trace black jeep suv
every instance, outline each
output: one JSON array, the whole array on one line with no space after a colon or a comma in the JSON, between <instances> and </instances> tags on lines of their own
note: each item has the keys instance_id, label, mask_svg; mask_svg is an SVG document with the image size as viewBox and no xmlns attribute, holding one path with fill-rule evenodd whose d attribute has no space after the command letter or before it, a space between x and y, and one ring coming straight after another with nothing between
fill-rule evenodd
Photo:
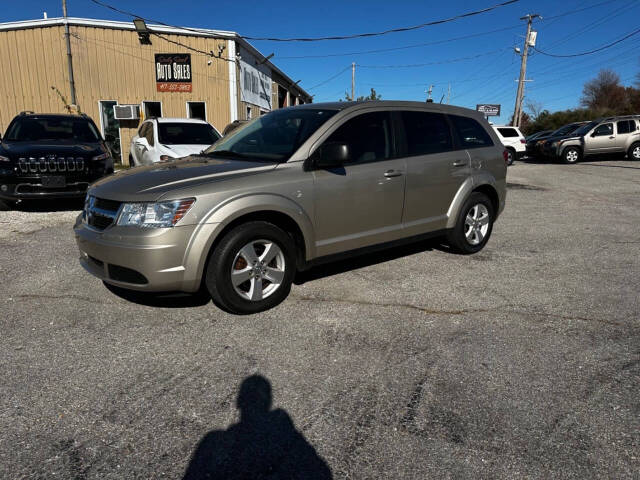
<instances>
[{"instance_id":1,"label":"black jeep suv","mask_svg":"<svg viewBox=\"0 0 640 480\"><path fill-rule=\"evenodd\" d=\"M85 195L88 185L98 179L113 172L113 160L111 154L93 121L86 115L36 114L23 112L14 118L9 125L5 135L0 141L0 209L7 209L22 199L60 198L65 197L81 197Z\"/></svg>"}]
</instances>

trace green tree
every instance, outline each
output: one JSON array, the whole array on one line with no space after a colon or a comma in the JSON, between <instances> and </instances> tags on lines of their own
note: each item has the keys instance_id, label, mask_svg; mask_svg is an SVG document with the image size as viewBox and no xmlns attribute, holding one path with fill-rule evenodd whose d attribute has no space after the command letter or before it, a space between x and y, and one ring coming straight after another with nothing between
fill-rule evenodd
<instances>
[{"instance_id":1,"label":"green tree","mask_svg":"<svg viewBox=\"0 0 640 480\"><path fill-rule=\"evenodd\" d=\"M381 100L381 95L376 92L374 88L371 88L370 94L367 96L360 96L355 100L358 101L370 101ZM348 92L345 92L345 97L344 99L340 99L340 101L353 101L352 97L350 96Z\"/></svg>"}]
</instances>

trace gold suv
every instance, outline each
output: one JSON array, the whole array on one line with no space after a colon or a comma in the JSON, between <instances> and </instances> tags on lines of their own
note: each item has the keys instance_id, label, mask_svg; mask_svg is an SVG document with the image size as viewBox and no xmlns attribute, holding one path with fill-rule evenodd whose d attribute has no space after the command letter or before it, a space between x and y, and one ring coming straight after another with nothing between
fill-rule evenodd
<instances>
[{"instance_id":1,"label":"gold suv","mask_svg":"<svg viewBox=\"0 0 640 480\"><path fill-rule=\"evenodd\" d=\"M274 306L288 296L296 272L342 255L358 253L433 236L444 236L455 251L471 255L486 246L494 222L505 206L507 152L483 116L471 110L439 104L392 101L311 104L277 110L245 124L198 155L121 172L92 184L74 228L83 268L109 284L134 290L194 292L206 287L217 306L237 314L256 313Z\"/></svg>"}]
</instances>

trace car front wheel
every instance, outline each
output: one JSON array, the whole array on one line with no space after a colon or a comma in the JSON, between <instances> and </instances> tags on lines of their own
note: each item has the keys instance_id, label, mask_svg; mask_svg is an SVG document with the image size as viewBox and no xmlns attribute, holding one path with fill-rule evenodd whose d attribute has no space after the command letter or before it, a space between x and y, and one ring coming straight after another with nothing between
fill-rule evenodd
<instances>
[{"instance_id":1,"label":"car front wheel","mask_svg":"<svg viewBox=\"0 0 640 480\"><path fill-rule=\"evenodd\" d=\"M284 300L289 294L295 273L295 245L291 237L281 229L270 223L262 221L253 221L241 225L229 231L215 248L211 255L205 276L205 284L215 303L226 311L237 314L249 314L256 313L272 308Z\"/></svg>"},{"instance_id":2,"label":"car front wheel","mask_svg":"<svg viewBox=\"0 0 640 480\"><path fill-rule=\"evenodd\" d=\"M458 219L454 228L448 232L447 239L450 246L456 251L462 254L472 254L480 251L487 243L492 231L494 216L494 209L490 200L485 194L478 192L474 192L467 200L460 212Z\"/></svg>"},{"instance_id":3,"label":"car front wheel","mask_svg":"<svg viewBox=\"0 0 640 480\"><path fill-rule=\"evenodd\" d=\"M577 163L580 159L581 153L579 149L574 147L569 147L564 150L562 155L562 159L565 164L573 164Z\"/></svg>"}]
</instances>

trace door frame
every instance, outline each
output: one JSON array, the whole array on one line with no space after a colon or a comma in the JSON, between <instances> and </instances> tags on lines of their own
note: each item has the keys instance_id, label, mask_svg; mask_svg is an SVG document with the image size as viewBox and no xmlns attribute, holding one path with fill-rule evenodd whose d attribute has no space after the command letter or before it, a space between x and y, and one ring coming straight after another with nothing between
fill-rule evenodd
<instances>
[{"instance_id":1,"label":"door frame","mask_svg":"<svg viewBox=\"0 0 640 480\"><path fill-rule=\"evenodd\" d=\"M98 108L100 123L100 127L102 136L104 141L105 134L104 131L104 125L102 113L102 102L115 102L115 105L119 105L119 102L116 100L106 100L98 100ZM120 152L121 160L120 158L121 163L124 163L122 144L122 139L121 128L118 121L118 138L120 146Z\"/></svg>"}]
</instances>

